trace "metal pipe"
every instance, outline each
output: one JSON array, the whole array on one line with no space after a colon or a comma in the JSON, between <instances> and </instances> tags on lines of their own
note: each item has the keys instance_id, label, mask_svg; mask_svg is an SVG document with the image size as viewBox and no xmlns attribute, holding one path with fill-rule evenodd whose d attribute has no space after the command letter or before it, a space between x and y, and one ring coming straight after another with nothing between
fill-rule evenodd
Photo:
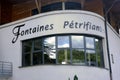
<instances>
[{"instance_id":1,"label":"metal pipe","mask_svg":"<svg viewBox=\"0 0 120 80\"><path fill-rule=\"evenodd\" d=\"M35 3L38 11L40 14L40 2L37 0L35 0Z\"/></svg>"},{"instance_id":2,"label":"metal pipe","mask_svg":"<svg viewBox=\"0 0 120 80\"><path fill-rule=\"evenodd\" d=\"M115 0L107 11L105 9L105 17L104 15L105 21L105 30L106 40L107 50L108 58L109 66L110 76L110 80L113 80L112 71L111 63L110 54L109 48L108 35L107 22L107 15L109 12L113 7L116 2L117 1L119 0Z\"/></svg>"},{"instance_id":3,"label":"metal pipe","mask_svg":"<svg viewBox=\"0 0 120 80\"><path fill-rule=\"evenodd\" d=\"M108 58L109 66L110 76L110 80L114 80L112 78L112 71L111 64L110 55L109 48L108 35L107 30L108 32L107 27L107 16L105 16L105 31L106 39L107 51Z\"/></svg>"}]
</instances>

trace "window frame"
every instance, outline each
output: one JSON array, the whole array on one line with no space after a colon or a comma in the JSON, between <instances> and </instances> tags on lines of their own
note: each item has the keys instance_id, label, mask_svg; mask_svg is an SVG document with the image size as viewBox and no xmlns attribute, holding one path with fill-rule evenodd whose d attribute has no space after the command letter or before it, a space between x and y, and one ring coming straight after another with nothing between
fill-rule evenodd
<instances>
[{"instance_id":1,"label":"window frame","mask_svg":"<svg viewBox=\"0 0 120 80\"><path fill-rule=\"evenodd\" d=\"M68 1L66 2L57 2L43 6L41 8L41 13L43 13L51 11L65 10L81 10L82 8L82 4L78 2L70 1L71 2ZM31 10L31 15L35 15L40 13L39 12L37 8ZM71 7L71 5L72 5L72 6ZM74 5L75 5L75 6L74 7Z\"/></svg>"},{"instance_id":2,"label":"window frame","mask_svg":"<svg viewBox=\"0 0 120 80\"><path fill-rule=\"evenodd\" d=\"M69 54L70 58L70 63L68 64L73 65L81 65L82 66L83 65L90 66L92 65L87 65L87 52L85 51L90 50L94 50L95 51L96 59L96 67L104 67L104 62L103 51L102 42L102 38L98 37L85 35L73 34L74 35L70 34L71 35L67 34L63 35L64 34L61 35L57 35L45 36L38 38L27 40L23 40L22 43L22 64L23 68L25 66L34 66L33 61L34 63L33 58L33 54L37 52L43 52L41 53L42 55L42 63L40 64L36 64L39 65L44 65L45 63L44 56L45 58L44 53L44 43L43 42L45 38L54 37L55 37L55 49L51 49L54 50L56 50L56 55L55 62L52 64L46 64L48 65L59 64L58 61L58 50L63 49L61 50L68 49L70 50L70 56ZM25 41L33 41L32 44L32 53L30 58L32 59L30 59L31 61L30 65L25 65L25 61L24 57L25 59L24 54L25 56L23 48L24 47L23 44ZM85 62L84 61L85 64L80 63L76 64L73 63L73 52L71 52L75 49L78 50L83 50L84 52L84 60ZM83 36L84 48L72 48L72 36ZM68 36L69 38L69 47L58 48L57 44L58 46L58 37L60 36ZM94 47L95 45L94 49L86 48L86 41L85 37L90 37L94 39ZM34 43L35 45L34 41L38 39L38 40L42 40L42 49L37 51L34 51L33 47L34 49ZM99 49L100 57L100 63L98 66L98 60L97 59L98 57L96 52L95 39L98 39L99 41L100 51Z\"/></svg>"}]
</instances>

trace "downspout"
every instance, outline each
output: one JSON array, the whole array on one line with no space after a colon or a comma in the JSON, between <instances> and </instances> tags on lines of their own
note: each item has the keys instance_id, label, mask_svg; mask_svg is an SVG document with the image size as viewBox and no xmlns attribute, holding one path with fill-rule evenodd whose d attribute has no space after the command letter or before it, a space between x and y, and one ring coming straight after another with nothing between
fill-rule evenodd
<instances>
[{"instance_id":1,"label":"downspout","mask_svg":"<svg viewBox=\"0 0 120 80\"><path fill-rule=\"evenodd\" d=\"M108 35L107 22L107 15L109 12L113 7L116 2L117 1L119 0L115 0L107 11L105 8L105 15L104 16L105 20L105 24L104 22L105 26L105 31L106 39L107 51L108 58L109 66L110 79L111 80L113 80L112 69L111 64L110 53L109 48Z\"/></svg>"},{"instance_id":2,"label":"downspout","mask_svg":"<svg viewBox=\"0 0 120 80\"><path fill-rule=\"evenodd\" d=\"M81 0L81 9L84 10L84 6L85 0Z\"/></svg>"},{"instance_id":3,"label":"downspout","mask_svg":"<svg viewBox=\"0 0 120 80\"><path fill-rule=\"evenodd\" d=\"M105 14L104 19L105 17L105 23L104 21L105 27L105 31L106 39L107 51L108 58L109 66L110 79L111 80L113 80L112 76L112 72L111 63L110 56L109 45L108 38L108 34L107 30L108 32L107 27L107 16Z\"/></svg>"},{"instance_id":4,"label":"downspout","mask_svg":"<svg viewBox=\"0 0 120 80\"><path fill-rule=\"evenodd\" d=\"M65 0L62 0L62 10L65 10Z\"/></svg>"},{"instance_id":5,"label":"downspout","mask_svg":"<svg viewBox=\"0 0 120 80\"><path fill-rule=\"evenodd\" d=\"M38 11L40 14L41 9L40 11L40 4L41 2L37 0L35 0L35 3Z\"/></svg>"}]
</instances>

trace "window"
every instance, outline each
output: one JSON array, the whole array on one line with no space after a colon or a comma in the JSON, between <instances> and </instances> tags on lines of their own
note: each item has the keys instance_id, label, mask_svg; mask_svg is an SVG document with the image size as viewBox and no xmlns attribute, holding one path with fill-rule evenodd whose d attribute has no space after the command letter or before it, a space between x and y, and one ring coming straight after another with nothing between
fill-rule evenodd
<instances>
[{"instance_id":1,"label":"window","mask_svg":"<svg viewBox=\"0 0 120 80\"><path fill-rule=\"evenodd\" d=\"M22 60L22 65L25 66L39 65L48 64L70 64L92 66L104 67L102 45L102 40L101 38L91 37L80 35L55 35L57 36L52 36L37 38L38 39L27 40L22 42Z\"/></svg>"},{"instance_id":2,"label":"window","mask_svg":"<svg viewBox=\"0 0 120 80\"><path fill-rule=\"evenodd\" d=\"M72 63L75 64L85 65L85 53L84 49L72 49Z\"/></svg>"},{"instance_id":3,"label":"window","mask_svg":"<svg viewBox=\"0 0 120 80\"><path fill-rule=\"evenodd\" d=\"M58 36L58 42L57 40L58 44L58 48L68 48L69 46L69 36Z\"/></svg>"},{"instance_id":4,"label":"window","mask_svg":"<svg viewBox=\"0 0 120 80\"><path fill-rule=\"evenodd\" d=\"M38 9L33 9L31 13L33 14L31 15L35 15L39 13Z\"/></svg>"},{"instance_id":5,"label":"window","mask_svg":"<svg viewBox=\"0 0 120 80\"><path fill-rule=\"evenodd\" d=\"M81 4L76 2L59 2L51 4L41 7L41 12L45 12L59 10L65 10L63 9L68 10L80 10L81 8ZM63 5L63 3L64 3L64 4Z\"/></svg>"},{"instance_id":6,"label":"window","mask_svg":"<svg viewBox=\"0 0 120 80\"><path fill-rule=\"evenodd\" d=\"M58 2L56 3L50 4L42 7L41 10L41 12L46 12L56 10L62 10L62 2Z\"/></svg>"},{"instance_id":7,"label":"window","mask_svg":"<svg viewBox=\"0 0 120 80\"><path fill-rule=\"evenodd\" d=\"M58 64L70 64L70 50L68 49L58 49Z\"/></svg>"},{"instance_id":8,"label":"window","mask_svg":"<svg viewBox=\"0 0 120 80\"><path fill-rule=\"evenodd\" d=\"M44 50L44 64L54 64L56 61L56 50L55 37L46 37L48 38L44 38L43 44Z\"/></svg>"},{"instance_id":9,"label":"window","mask_svg":"<svg viewBox=\"0 0 120 80\"><path fill-rule=\"evenodd\" d=\"M84 48L84 40L83 36L71 36L72 38L72 48Z\"/></svg>"},{"instance_id":10,"label":"window","mask_svg":"<svg viewBox=\"0 0 120 80\"><path fill-rule=\"evenodd\" d=\"M86 43L86 48L89 49L94 49L95 47L94 43L95 44L94 42L94 38L90 37L85 37Z\"/></svg>"},{"instance_id":11,"label":"window","mask_svg":"<svg viewBox=\"0 0 120 80\"><path fill-rule=\"evenodd\" d=\"M68 10L81 10L81 4L76 2L57 2L52 4L46 5L41 7L41 11L42 13L45 12L53 11L60 10L65 10L63 9ZM33 9L31 13L33 14L31 15L35 15L39 13L38 10L39 9Z\"/></svg>"},{"instance_id":12,"label":"window","mask_svg":"<svg viewBox=\"0 0 120 80\"><path fill-rule=\"evenodd\" d=\"M85 54L84 47L84 36L77 36L73 35L72 37L71 35L72 43L72 63L75 64L80 64L84 65L85 61L85 56L84 52Z\"/></svg>"},{"instance_id":13,"label":"window","mask_svg":"<svg viewBox=\"0 0 120 80\"><path fill-rule=\"evenodd\" d=\"M42 54L43 56L42 45L42 40L40 39L34 39L36 40L31 40L23 41L23 66L27 66L34 65L42 64L43 63Z\"/></svg>"},{"instance_id":14,"label":"window","mask_svg":"<svg viewBox=\"0 0 120 80\"><path fill-rule=\"evenodd\" d=\"M23 54L24 52L23 57L23 66L30 66L31 64L31 60L30 59L32 58L30 58L32 47L32 41L30 40L31 41L27 41L23 42Z\"/></svg>"},{"instance_id":15,"label":"window","mask_svg":"<svg viewBox=\"0 0 120 80\"><path fill-rule=\"evenodd\" d=\"M81 4L76 2L65 2L65 9L68 10L80 10L81 8Z\"/></svg>"},{"instance_id":16,"label":"window","mask_svg":"<svg viewBox=\"0 0 120 80\"><path fill-rule=\"evenodd\" d=\"M70 64L70 50L69 47L70 49L70 45L69 42L70 44L69 40L69 36L59 36L58 35L57 40L58 46L57 44L58 52L58 64Z\"/></svg>"}]
</instances>

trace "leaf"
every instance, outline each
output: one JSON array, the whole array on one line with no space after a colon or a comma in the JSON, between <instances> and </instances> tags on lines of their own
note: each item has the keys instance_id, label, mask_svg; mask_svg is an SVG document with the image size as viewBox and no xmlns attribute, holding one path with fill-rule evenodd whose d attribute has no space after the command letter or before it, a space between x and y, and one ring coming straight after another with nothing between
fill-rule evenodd
<instances>
[{"instance_id":1,"label":"leaf","mask_svg":"<svg viewBox=\"0 0 120 80\"><path fill-rule=\"evenodd\" d=\"M74 80L78 80L78 78L76 74L74 77Z\"/></svg>"}]
</instances>

